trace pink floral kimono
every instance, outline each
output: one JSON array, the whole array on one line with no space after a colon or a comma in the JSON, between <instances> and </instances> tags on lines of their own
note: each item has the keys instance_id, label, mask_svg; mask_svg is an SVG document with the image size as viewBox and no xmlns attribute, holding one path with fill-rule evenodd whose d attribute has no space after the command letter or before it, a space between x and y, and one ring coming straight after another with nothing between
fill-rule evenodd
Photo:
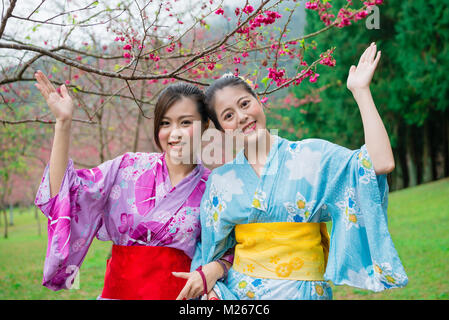
<instances>
[{"instance_id":1,"label":"pink floral kimono","mask_svg":"<svg viewBox=\"0 0 449 320\"><path fill-rule=\"evenodd\" d=\"M133 246L164 247L176 250L187 256L189 260L193 257L196 243L200 236L199 207L210 170L199 163L190 174L173 188L171 184L165 160L164 153L128 153L106 162L92 169L74 170L72 159L69 161L59 193L51 199L49 180L49 164L45 169L35 202L48 219L48 245L44 268L43 285L53 290L57 290L70 287L70 281L81 266L94 236L103 241L111 240L116 247Z\"/></svg>"}]
</instances>

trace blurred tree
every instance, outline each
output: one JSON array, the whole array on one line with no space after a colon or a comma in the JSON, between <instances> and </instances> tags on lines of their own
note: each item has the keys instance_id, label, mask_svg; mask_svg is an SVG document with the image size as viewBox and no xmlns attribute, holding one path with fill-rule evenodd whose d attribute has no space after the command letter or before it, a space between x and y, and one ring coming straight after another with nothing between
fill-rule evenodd
<instances>
[{"instance_id":1,"label":"blurred tree","mask_svg":"<svg viewBox=\"0 0 449 320\"><path fill-rule=\"evenodd\" d=\"M28 127L24 124L19 124L16 126L0 125L0 187L0 213L3 213L4 219L4 237L7 238L8 236L7 208L11 205L10 197L12 189L13 176L19 174L26 172L27 167L26 163L27 157L27 152L33 147L33 143L38 136L33 128ZM29 112L30 106L23 106L14 108L14 114L23 113L21 114L26 114ZM0 115L5 112L6 107L0 105Z\"/></svg>"},{"instance_id":2,"label":"blurred tree","mask_svg":"<svg viewBox=\"0 0 449 320\"><path fill-rule=\"evenodd\" d=\"M272 110L277 116L278 121L288 121L288 125L296 130L284 130L285 135L293 139L313 137L326 139L353 149L358 148L364 143L363 129L359 111L353 97L345 85L350 65L357 65L359 57L367 45L374 41L382 52L382 57L373 79L371 89L375 103L389 134L396 161L396 168L392 175L392 190L414 185L448 175L448 116L447 103L449 83L445 79L445 69L441 67L448 65L448 29L449 13L445 4L436 1L418 1L388 2L371 14L373 20L377 11L379 15L379 29L369 29L370 16L364 21L355 23L340 30L331 30L314 38L316 50L321 52L335 46L333 56L337 62L334 68L320 71L319 63L316 71L321 74L317 82L322 88L316 91L314 99L292 107ZM309 96L316 84L305 81L301 86L291 89L295 96L300 99ZM322 23L316 18L316 12L308 11L305 33L310 33L320 28ZM335 0L331 2L338 7L347 1ZM311 50L306 50L306 57Z\"/></svg>"},{"instance_id":3,"label":"blurred tree","mask_svg":"<svg viewBox=\"0 0 449 320\"><path fill-rule=\"evenodd\" d=\"M231 1L220 0L180 1L176 0L72 1L40 0L26 1L1 1L0 42L0 108L0 123L6 126L24 125L37 131L43 125L51 129L54 119L33 85L35 81L33 75L36 70L42 70L56 87L65 84L70 89L76 105L73 122L71 157L77 166L92 167L127 151L157 151L153 143L152 130L152 113L158 94L166 85L175 81L185 81L204 87L227 71L247 77L260 86L258 90L264 97L296 82L299 77L306 79L314 76L312 71L321 52L316 51L298 68L291 67L291 61L303 60L303 40L312 38L342 23L342 17L337 17L313 34L304 35L302 25L295 20L295 13L303 9L304 3L292 0ZM38 176L49 156L51 145L51 133L34 144L35 149L27 155L40 161ZM15 112L20 105L34 106L28 113ZM365 10L364 1L356 0L352 6L358 10ZM318 6L329 1L315 0ZM26 171L31 176L32 167Z\"/></svg>"}]
</instances>

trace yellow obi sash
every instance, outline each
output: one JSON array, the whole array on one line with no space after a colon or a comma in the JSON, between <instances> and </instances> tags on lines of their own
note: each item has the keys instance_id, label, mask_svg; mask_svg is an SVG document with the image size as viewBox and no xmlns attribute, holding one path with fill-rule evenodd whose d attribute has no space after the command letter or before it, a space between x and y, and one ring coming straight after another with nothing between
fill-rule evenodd
<instances>
[{"instance_id":1,"label":"yellow obi sash","mask_svg":"<svg viewBox=\"0 0 449 320\"><path fill-rule=\"evenodd\" d=\"M236 225L235 230L236 242L235 253L233 267L236 271L258 278L299 280L324 280L323 276L327 262L330 240L325 223L276 222L274 223L256 223Z\"/></svg>"}]
</instances>

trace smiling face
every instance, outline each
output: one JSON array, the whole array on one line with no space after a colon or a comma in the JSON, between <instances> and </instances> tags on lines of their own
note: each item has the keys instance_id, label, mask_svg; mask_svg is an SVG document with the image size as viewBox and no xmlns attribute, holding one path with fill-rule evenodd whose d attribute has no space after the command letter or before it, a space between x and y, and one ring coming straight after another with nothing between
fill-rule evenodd
<instances>
[{"instance_id":1,"label":"smiling face","mask_svg":"<svg viewBox=\"0 0 449 320\"><path fill-rule=\"evenodd\" d=\"M266 118L261 103L251 94L246 90L240 86L227 86L216 91L214 97L214 109L219 123L224 130L231 130L236 134L243 135L245 142L251 141L259 136L261 132L266 131Z\"/></svg>"},{"instance_id":2,"label":"smiling face","mask_svg":"<svg viewBox=\"0 0 449 320\"><path fill-rule=\"evenodd\" d=\"M177 101L169 108L160 121L158 135L160 145L163 151L165 151L172 162L192 163L196 144L194 137L201 137L201 133L204 129L201 123L202 118L199 112L195 101L189 98L183 97Z\"/></svg>"}]
</instances>

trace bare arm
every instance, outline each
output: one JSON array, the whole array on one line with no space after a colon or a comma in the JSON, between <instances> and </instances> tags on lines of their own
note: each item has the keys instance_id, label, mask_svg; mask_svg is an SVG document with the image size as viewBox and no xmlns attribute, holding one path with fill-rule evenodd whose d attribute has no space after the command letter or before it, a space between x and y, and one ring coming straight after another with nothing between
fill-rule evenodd
<instances>
[{"instance_id":1,"label":"bare arm","mask_svg":"<svg viewBox=\"0 0 449 320\"><path fill-rule=\"evenodd\" d=\"M369 86L375 70L380 59L381 51L377 52L376 46L373 42L365 51L362 55L357 66L351 66L347 82L347 87L352 93L359 107L364 128L365 144L372 161L375 172L379 175L389 173L393 170L395 166L393 154L388 135L381 118L374 103Z\"/></svg>"},{"instance_id":2,"label":"bare arm","mask_svg":"<svg viewBox=\"0 0 449 320\"><path fill-rule=\"evenodd\" d=\"M37 81L36 86L44 97L51 111L56 118L55 133L51 154L49 172L51 197L53 197L59 192L66 169L68 161L68 156L70 140L70 132L73 113L74 108L72 99L69 96L67 88L63 84L60 88L60 92L59 94L52 84L44 74L40 70L34 75Z\"/></svg>"}]
</instances>

